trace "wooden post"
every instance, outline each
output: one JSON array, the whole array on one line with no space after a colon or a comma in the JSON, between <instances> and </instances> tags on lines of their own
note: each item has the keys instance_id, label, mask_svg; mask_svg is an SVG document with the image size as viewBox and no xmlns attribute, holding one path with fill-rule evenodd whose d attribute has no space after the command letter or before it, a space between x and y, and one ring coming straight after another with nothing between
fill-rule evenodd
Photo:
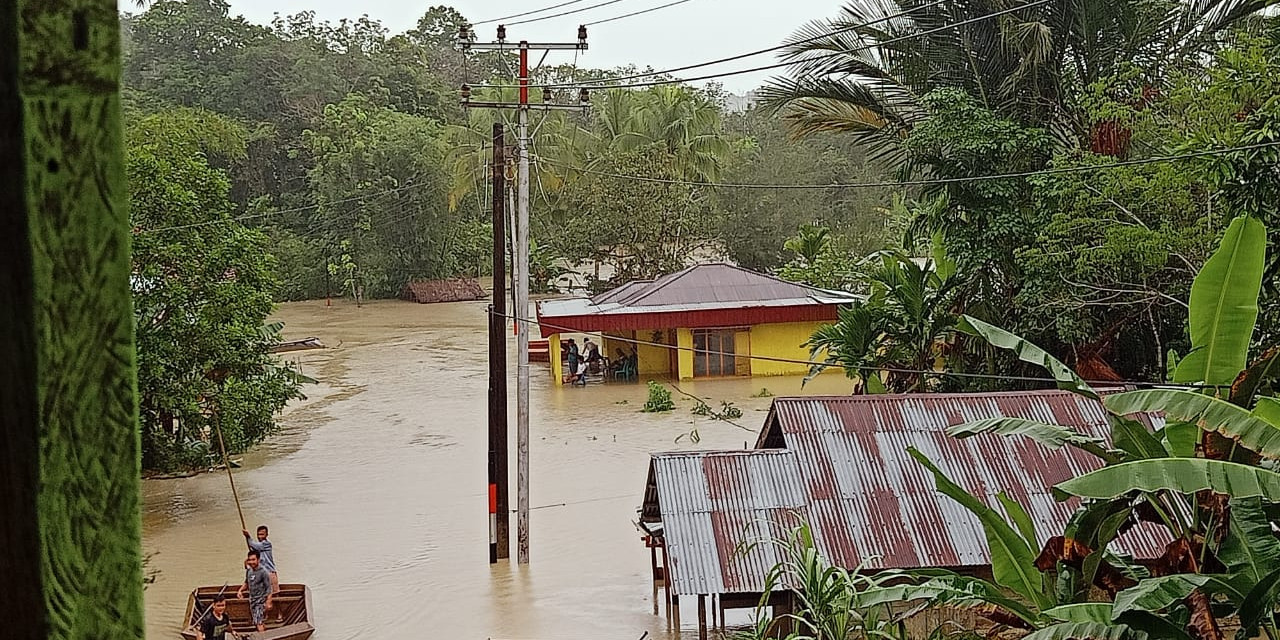
<instances>
[{"instance_id":1,"label":"wooden post","mask_svg":"<svg viewBox=\"0 0 1280 640\"><path fill-rule=\"evenodd\" d=\"M489 309L489 320L488 455L489 507L490 515L490 541L489 560L491 564L509 557L510 547L509 539L510 513L509 507L506 348L505 324L506 320L505 203L505 170L503 126L500 122L493 125L492 177L493 181L492 220L493 302Z\"/></svg>"},{"instance_id":2,"label":"wooden post","mask_svg":"<svg viewBox=\"0 0 1280 640\"><path fill-rule=\"evenodd\" d=\"M725 614L726 610L723 601L723 594L717 595L717 608L719 612L720 625L720 629L722 632L726 631Z\"/></svg>"},{"instance_id":3,"label":"wooden post","mask_svg":"<svg viewBox=\"0 0 1280 640\"><path fill-rule=\"evenodd\" d=\"M657 557L657 549L651 538L650 542L651 560L651 574L652 590L653 612L655 616L659 614L658 599L659 587Z\"/></svg>"},{"instance_id":4,"label":"wooden post","mask_svg":"<svg viewBox=\"0 0 1280 640\"><path fill-rule=\"evenodd\" d=\"M698 594L698 618L699 640L708 640L706 596L704 594Z\"/></svg>"},{"instance_id":5,"label":"wooden post","mask_svg":"<svg viewBox=\"0 0 1280 640\"><path fill-rule=\"evenodd\" d=\"M11 586L0 591L0 614L5 639L32 640L95 637L130 640L143 638L140 496L140 454L130 282L129 227L119 92L120 64L119 19L114 0L20 0L0 5L0 180L0 271L0 415L0 571Z\"/></svg>"},{"instance_id":6,"label":"wooden post","mask_svg":"<svg viewBox=\"0 0 1280 640\"><path fill-rule=\"evenodd\" d=\"M661 554L662 558L663 580L663 587L666 600L668 603L672 602L674 596L671 594L671 581L672 579L666 545L664 543ZM670 606L668 606L667 613L669 619L672 613Z\"/></svg>"},{"instance_id":7,"label":"wooden post","mask_svg":"<svg viewBox=\"0 0 1280 640\"><path fill-rule=\"evenodd\" d=\"M680 626L680 609L679 594L672 594L669 601L669 607L671 614L672 625L677 635L679 634Z\"/></svg>"}]
</instances>

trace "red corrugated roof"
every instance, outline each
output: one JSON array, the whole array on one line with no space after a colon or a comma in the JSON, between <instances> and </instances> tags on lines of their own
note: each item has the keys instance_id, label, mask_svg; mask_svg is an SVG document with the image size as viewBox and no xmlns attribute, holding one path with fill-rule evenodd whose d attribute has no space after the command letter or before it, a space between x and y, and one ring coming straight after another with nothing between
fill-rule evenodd
<instances>
[{"instance_id":1,"label":"red corrugated roof","mask_svg":"<svg viewBox=\"0 0 1280 640\"><path fill-rule=\"evenodd\" d=\"M749 325L778 322L831 321L836 319L838 305L852 303L862 299L858 295L840 291L829 291L783 280L724 263L696 265L651 281L634 281L591 298L572 298L545 300L538 304L537 311L543 337L559 332L572 331L590 332Z\"/></svg>"},{"instance_id":2,"label":"red corrugated roof","mask_svg":"<svg viewBox=\"0 0 1280 640\"><path fill-rule=\"evenodd\" d=\"M920 450L961 486L999 510L996 494L1004 491L1028 509L1041 543L1063 529L1078 503L1055 501L1049 487L1102 466L1097 458L1069 447L1053 451L1024 438L981 436L961 440L945 435L946 427L987 417L1021 417L1069 426L1091 436L1103 438L1109 433L1102 404L1062 390L1021 392L776 398L757 447L781 447L793 454L794 470L773 469L774 482L796 482L803 490L804 508L819 546L829 560L847 568L979 567L991 563L982 526L967 510L937 491L933 476L906 453L909 446ZM716 521L736 522L742 514L719 512L735 504L771 503L770 493L762 495L740 482L723 484L709 474L697 480L656 477L658 507L665 525L674 586L683 594L755 591L763 581L763 572L715 580L703 570L696 576L681 572L680 567L730 563L733 552L749 537L745 531L715 526ZM1151 527L1132 530L1118 542L1115 550L1147 558L1158 556L1169 538ZM715 544L682 540L685 531L715 531ZM683 508L702 499L696 512ZM725 495L716 503L704 497L717 494ZM667 522L682 522L672 530Z\"/></svg>"}]
</instances>

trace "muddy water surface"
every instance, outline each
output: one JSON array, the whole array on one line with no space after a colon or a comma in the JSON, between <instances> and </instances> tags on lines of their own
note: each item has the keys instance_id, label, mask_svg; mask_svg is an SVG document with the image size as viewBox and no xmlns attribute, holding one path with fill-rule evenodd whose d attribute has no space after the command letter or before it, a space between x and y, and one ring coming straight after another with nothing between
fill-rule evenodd
<instances>
[{"instance_id":1,"label":"muddy water surface","mask_svg":"<svg viewBox=\"0 0 1280 640\"><path fill-rule=\"evenodd\" d=\"M487 354L483 302L424 305L387 301L363 306L315 302L283 304L276 317L286 323L286 339L317 336L330 348L287 355L321 384L307 386L308 399L288 409L281 433L245 456L235 479L249 528L268 523L282 580L312 587L316 640L421 638L602 639L634 640L647 630L651 637L668 638L665 619L651 614L648 555L633 524L642 496L649 453L665 450L743 448L756 434L689 414L692 401L676 393L677 410L668 414L643 414L644 384L591 385L587 388L554 386L544 363L531 365L531 565L487 564L486 429ZM207 474L191 478L144 482L144 545L158 578L146 591L148 638L176 638L189 590L197 585L237 583L244 550L239 521L225 474ZM749 397L763 386L778 395L800 393L799 377L702 381L679 385L716 406L728 399L746 412L739 423L758 431L770 400ZM805 387L804 393L844 393L849 386L837 375L828 375ZM701 439L696 445L681 437L695 428ZM515 506L514 450L511 499ZM514 418L514 375L509 384Z\"/></svg>"}]
</instances>

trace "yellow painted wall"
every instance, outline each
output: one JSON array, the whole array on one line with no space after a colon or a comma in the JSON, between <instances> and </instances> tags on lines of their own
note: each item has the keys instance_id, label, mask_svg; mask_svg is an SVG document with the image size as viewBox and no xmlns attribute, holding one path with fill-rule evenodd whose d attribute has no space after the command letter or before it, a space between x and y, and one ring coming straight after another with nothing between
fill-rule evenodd
<instances>
[{"instance_id":1,"label":"yellow painted wall","mask_svg":"<svg viewBox=\"0 0 1280 640\"><path fill-rule=\"evenodd\" d=\"M560 340L560 335L557 333L548 337L549 362L551 375L555 384L560 385L563 381Z\"/></svg>"},{"instance_id":2,"label":"yellow painted wall","mask_svg":"<svg viewBox=\"0 0 1280 640\"><path fill-rule=\"evenodd\" d=\"M617 358L617 349L622 349L625 354L629 354L634 346L637 356L637 372L639 376L654 375L665 376L670 374L670 358L668 348L651 344L638 344L632 341L654 342L653 330L634 331L602 334L602 348L607 356L612 360ZM666 338L665 331L657 342L665 342ZM626 338L621 340L616 338Z\"/></svg>"},{"instance_id":3,"label":"yellow painted wall","mask_svg":"<svg viewBox=\"0 0 1280 640\"><path fill-rule=\"evenodd\" d=\"M752 355L773 357L806 361L810 358L807 348L801 346L817 328L827 323L815 322L799 322L755 325L750 328L750 347ZM751 363L751 375L756 376L791 375L808 373L808 367L803 364L795 364L753 359Z\"/></svg>"},{"instance_id":4,"label":"yellow painted wall","mask_svg":"<svg viewBox=\"0 0 1280 640\"><path fill-rule=\"evenodd\" d=\"M682 381L693 379L694 364L693 339L691 330L687 328L679 328L677 331L677 344L679 348L678 357L678 379Z\"/></svg>"}]
</instances>

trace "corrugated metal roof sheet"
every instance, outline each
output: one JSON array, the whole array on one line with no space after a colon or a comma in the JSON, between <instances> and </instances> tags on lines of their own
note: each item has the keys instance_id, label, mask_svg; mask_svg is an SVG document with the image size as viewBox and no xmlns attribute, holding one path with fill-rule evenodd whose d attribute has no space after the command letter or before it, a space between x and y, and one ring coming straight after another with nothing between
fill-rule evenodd
<instances>
[{"instance_id":1,"label":"corrugated metal roof sheet","mask_svg":"<svg viewBox=\"0 0 1280 640\"><path fill-rule=\"evenodd\" d=\"M619 314L652 313L750 307L830 305L854 302L861 297L851 293L819 289L783 280L724 263L711 263L696 265L651 281L633 281L594 297L543 301L538 312L545 317L572 316L590 314Z\"/></svg>"},{"instance_id":2,"label":"corrugated metal roof sheet","mask_svg":"<svg viewBox=\"0 0 1280 640\"><path fill-rule=\"evenodd\" d=\"M1026 439L986 435L961 440L945 435L946 427L986 417L1020 417L1069 426L1091 436L1105 438L1109 432L1102 404L1064 391L776 398L757 446L783 446L794 458L778 458L795 464L793 472L778 468L772 477L797 481L817 543L831 562L850 568L978 567L991 563L983 530L975 516L937 490L931 473L908 455L907 447L917 448L958 484L998 510L997 493L1004 492L1027 508L1042 544L1053 534L1060 533L1078 504L1074 501L1057 502L1050 493L1050 486L1102 466L1097 458L1069 447L1054 451ZM705 566L726 564L742 538L717 538L714 548L701 538L696 544L683 542L687 531L710 527L720 505L750 503L755 485L725 485L747 493L699 505L699 511L686 511L684 502L667 505L667 495L703 492L708 479L656 475L675 588L685 594L759 590L765 571L716 581ZM1147 558L1159 556L1167 540L1158 530L1136 528L1117 542L1116 550ZM681 581L674 578L676 562L704 567ZM1148 424L1160 422L1157 417L1146 417ZM685 486L665 487L673 481Z\"/></svg>"},{"instance_id":3,"label":"corrugated metal roof sheet","mask_svg":"<svg viewBox=\"0 0 1280 640\"><path fill-rule=\"evenodd\" d=\"M765 573L781 560L777 549L766 541L794 527L805 510L805 500L793 453L785 450L749 450L745 451L654 454L650 471L656 485L674 592L683 594L752 592L760 590Z\"/></svg>"}]
</instances>

